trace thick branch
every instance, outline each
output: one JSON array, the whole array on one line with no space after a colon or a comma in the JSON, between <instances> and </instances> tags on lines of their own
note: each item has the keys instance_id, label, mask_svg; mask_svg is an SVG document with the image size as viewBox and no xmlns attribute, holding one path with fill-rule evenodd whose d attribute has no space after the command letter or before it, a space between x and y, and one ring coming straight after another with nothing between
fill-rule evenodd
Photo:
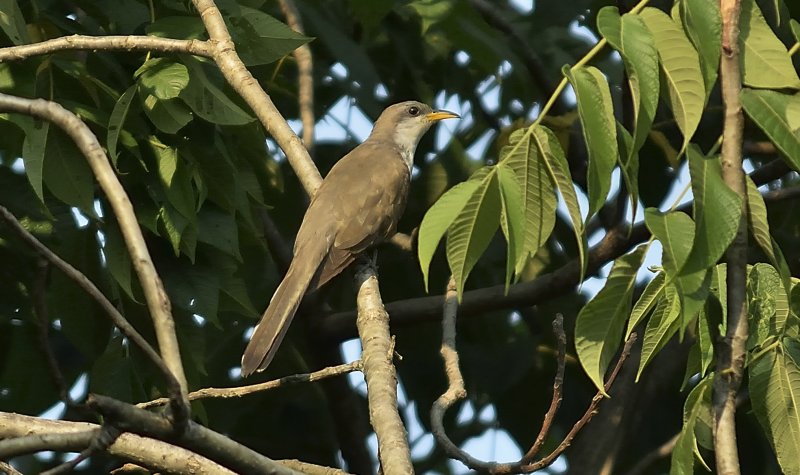
<instances>
[{"instance_id":1,"label":"thick branch","mask_svg":"<svg viewBox=\"0 0 800 475\"><path fill-rule=\"evenodd\" d=\"M184 431L176 432L168 420L155 414L120 401L104 396L90 394L87 404L105 417L106 422L122 430L172 443L202 455L238 473L273 475L298 475L298 473L238 443L227 437L190 420Z\"/></svg>"},{"instance_id":2,"label":"thick branch","mask_svg":"<svg viewBox=\"0 0 800 475\"><path fill-rule=\"evenodd\" d=\"M747 250L747 196L745 176L742 166L742 150L744 118L740 101L741 83L740 59L738 49L740 0L722 0L720 5L723 25L722 55L720 68L721 90L725 112L721 161L723 181L742 199L742 210L738 231L726 254L727 262L727 322L726 333L716 350L717 360L713 391L713 403L715 416L714 441L717 473L724 475L738 475L740 471L735 426L736 396L742 380L748 334L746 282Z\"/></svg>"},{"instance_id":3,"label":"thick branch","mask_svg":"<svg viewBox=\"0 0 800 475\"><path fill-rule=\"evenodd\" d=\"M171 305L147 248L131 202L113 170L106 155L96 137L84 122L74 114L57 103L40 99L33 100L0 94L0 111L19 113L28 115L54 123L70 136L88 162L98 182L105 193L117 219L142 288L154 325L162 356L167 366L180 384L182 395L185 395L187 386L171 311ZM182 396L186 410L184 415L188 414L188 404Z\"/></svg>"},{"instance_id":4,"label":"thick branch","mask_svg":"<svg viewBox=\"0 0 800 475\"><path fill-rule=\"evenodd\" d=\"M367 386L370 420L378 439L379 457L383 473L389 475L413 473L407 435L397 408L397 378L393 362L394 350L393 341L389 331L389 316L382 304L375 267L367 264L360 264L356 272L358 312L357 325L363 348L364 373Z\"/></svg>"},{"instance_id":5,"label":"thick branch","mask_svg":"<svg viewBox=\"0 0 800 475\"><path fill-rule=\"evenodd\" d=\"M60 51L74 50L137 51L153 51L165 53L186 53L199 56L210 57L210 47L206 41L198 40L182 40L149 36L105 36L99 37L79 35L73 35L48 40L37 43L0 48L0 62L17 61L40 55L44 55Z\"/></svg>"},{"instance_id":6,"label":"thick branch","mask_svg":"<svg viewBox=\"0 0 800 475\"><path fill-rule=\"evenodd\" d=\"M23 438L28 440L23 444L15 441L19 449L12 452L1 451L0 458L6 458L43 450L50 450L68 452L81 451L88 447L100 426L94 424L79 422L53 421L23 415L0 412L0 439L10 439ZM149 468L154 472L205 474L232 474L235 473L202 456L171 444L129 433L124 433L106 450L109 454ZM38 444L37 437L41 440L50 440L47 444Z\"/></svg>"}]
</instances>

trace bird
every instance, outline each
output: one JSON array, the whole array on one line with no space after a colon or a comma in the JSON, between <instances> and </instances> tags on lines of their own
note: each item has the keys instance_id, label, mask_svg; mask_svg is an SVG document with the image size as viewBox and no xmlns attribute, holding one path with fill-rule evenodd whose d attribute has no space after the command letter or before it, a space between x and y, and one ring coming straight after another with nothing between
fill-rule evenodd
<instances>
[{"instance_id":1,"label":"bird","mask_svg":"<svg viewBox=\"0 0 800 475\"><path fill-rule=\"evenodd\" d=\"M397 224L404 211L408 197L415 150L421 138L434 123L444 119L459 118L457 114L443 110L434 110L428 105L414 100L390 105L380 114L368 138L339 160L331 169L312 198L298 231L289 268L273 295L266 310L255 328L241 359L241 372L244 377L265 369L273 359L305 294L317 290L350 265L357 256L395 234Z\"/></svg>"}]
</instances>

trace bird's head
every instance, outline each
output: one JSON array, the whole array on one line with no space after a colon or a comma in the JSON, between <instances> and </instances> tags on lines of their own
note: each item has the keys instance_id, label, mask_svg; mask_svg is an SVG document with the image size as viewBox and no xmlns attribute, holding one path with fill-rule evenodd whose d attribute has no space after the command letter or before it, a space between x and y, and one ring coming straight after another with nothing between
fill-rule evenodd
<instances>
[{"instance_id":1,"label":"bird's head","mask_svg":"<svg viewBox=\"0 0 800 475\"><path fill-rule=\"evenodd\" d=\"M372 136L393 141L398 147L406 160L410 161L419 141L432 124L443 119L460 118L457 114L447 111L435 111L429 106L423 103L415 101L406 101L389 106L381 114L375 124Z\"/></svg>"}]
</instances>

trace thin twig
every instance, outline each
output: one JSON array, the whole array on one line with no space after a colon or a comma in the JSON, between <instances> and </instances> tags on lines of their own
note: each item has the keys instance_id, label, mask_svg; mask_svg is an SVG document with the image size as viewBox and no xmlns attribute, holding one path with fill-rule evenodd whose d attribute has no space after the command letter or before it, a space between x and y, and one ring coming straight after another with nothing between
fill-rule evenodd
<instances>
[{"instance_id":1,"label":"thin twig","mask_svg":"<svg viewBox=\"0 0 800 475\"><path fill-rule=\"evenodd\" d=\"M659 460L670 455L674 449L680 436L680 431L672 437L654 450L651 451L639 458L637 462L625 475L643 475L649 467L654 463Z\"/></svg>"},{"instance_id":2,"label":"thin twig","mask_svg":"<svg viewBox=\"0 0 800 475\"><path fill-rule=\"evenodd\" d=\"M313 156L315 141L314 88L313 73L313 60L309 44L306 43L295 49L292 53L297 63L298 71L298 102L303 129L302 136L304 145L308 151L309 155ZM286 18L288 26L300 34L305 34L300 15L293 0L279 0L280 7Z\"/></svg>"},{"instance_id":3,"label":"thin twig","mask_svg":"<svg viewBox=\"0 0 800 475\"><path fill-rule=\"evenodd\" d=\"M382 304L376 271L373 265L365 263L359 265L356 271L356 283L359 290L357 298L358 312L357 325L363 348L362 353L371 425L374 429L378 440L378 453L382 472L387 475L413 474L410 452L405 428L398 412L397 397L397 379L395 367L392 362L394 353L389 328L389 316Z\"/></svg>"},{"instance_id":4,"label":"thin twig","mask_svg":"<svg viewBox=\"0 0 800 475\"><path fill-rule=\"evenodd\" d=\"M45 55L60 51L76 50L135 51L154 51L164 53L187 53L199 56L210 57L210 48L208 42L201 40L182 40L149 36L134 35L126 36L105 36L99 37L79 35L73 35L51 39L36 43L0 48L0 62L17 61L40 55Z\"/></svg>"},{"instance_id":5,"label":"thin twig","mask_svg":"<svg viewBox=\"0 0 800 475\"><path fill-rule=\"evenodd\" d=\"M176 427L181 427L188 418L190 410L185 397L187 385L182 363L169 299L153 263L131 202L114 171L105 152L91 129L76 115L55 102L39 99L35 100L0 94L0 111L20 113L52 122L62 129L74 142L86 159L94 175L104 192L115 214L141 285L154 327L163 360L179 385L180 391L175 395L173 407Z\"/></svg>"},{"instance_id":6,"label":"thin twig","mask_svg":"<svg viewBox=\"0 0 800 475\"><path fill-rule=\"evenodd\" d=\"M261 383L244 386L227 388L205 388L189 393L187 398L191 401L208 398L229 398L240 397L277 388L288 385L307 382L313 382L336 376L347 374L356 371L361 371L363 366L362 359L349 363L330 367L311 373L297 374ZM140 408L148 408L165 404L170 401L166 397L136 404Z\"/></svg>"},{"instance_id":7,"label":"thin twig","mask_svg":"<svg viewBox=\"0 0 800 475\"><path fill-rule=\"evenodd\" d=\"M23 475L22 473L17 470L12 466L6 462L0 461L0 473L2 473L6 475Z\"/></svg>"},{"instance_id":8,"label":"thin twig","mask_svg":"<svg viewBox=\"0 0 800 475\"><path fill-rule=\"evenodd\" d=\"M530 462L538 453L543 445L558 411L562 400L563 381L564 377L566 356L566 335L563 326L563 315L558 313L553 322L553 331L557 340L557 354L556 359L557 365L557 369L553 384L553 394L549 408L545 415L540 431L533 444L521 460L524 462Z\"/></svg>"},{"instance_id":9,"label":"thin twig","mask_svg":"<svg viewBox=\"0 0 800 475\"><path fill-rule=\"evenodd\" d=\"M160 371L167 382L168 390L173 394L180 394L180 385L159 355L94 284L85 275L58 256L22 226L15 216L4 207L0 205L0 217L15 234L44 258L74 282L96 302L105 312L109 317L114 325L132 342L141 349L144 354L156 368Z\"/></svg>"}]
</instances>

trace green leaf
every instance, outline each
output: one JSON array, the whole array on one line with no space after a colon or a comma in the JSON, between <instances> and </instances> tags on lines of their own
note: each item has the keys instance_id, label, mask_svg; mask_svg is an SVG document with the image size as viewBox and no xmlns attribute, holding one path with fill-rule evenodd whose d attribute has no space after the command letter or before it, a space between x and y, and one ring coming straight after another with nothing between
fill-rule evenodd
<instances>
[{"instance_id":1,"label":"green leaf","mask_svg":"<svg viewBox=\"0 0 800 475\"><path fill-rule=\"evenodd\" d=\"M800 368L798 364L800 357L796 342L785 340L783 345L764 354L749 366L749 385L752 408L774 450L783 473L790 475L800 474L800 460L797 456L797 449L800 445L800 416L797 411L800 406Z\"/></svg>"},{"instance_id":2,"label":"green leaf","mask_svg":"<svg viewBox=\"0 0 800 475\"><path fill-rule=\"evenodd\" d=\"M697 128L703 113L706 95L699 56L680 26L662 11L648 6L642 11L640 15L655 38L655 43L657 48L670 105L678 126L682 133L684 138L682 150L686 147Z\"/></svg>"},{"instance_id":3,"label":"green leaf","mask_svg":"<svg viewBox=\"0 0 800 475\"><path fill-rule=\"evenodd\" d=\"M636 381L638 381L644 369L652 359L678 330L680 326L680 319L681 309L679 291L674 285L667 284L664 295L659 301L648 322L644 335L639 367L637 372Z\"/></svg>"},{"instance_id":4,"label":"green leaf","mask_svg":"<svg viewBox=\"0 0 800 475\"><path fill-rule=\"evenodd\" d=\"M800 22L794 19L790 19L789 21L791 29L792 32L796 41L800 42Z\"/></svg>"},{"instance_id":5,"label":"green leaf","mask_svg":"<svg viewBox=\"0 0 800 475\"><path fill-rule=\"evenodd\" d=\"M239 241L237 223L234 215L223 211L212 205L205 205L198 215L198 241L206 243L222 251L240 262L242 261L242 257L239 247Z\"/></svg>"},{"instance_id":6,"label":"green leaf","mask_svg":"<svg viewBox=\"0 0 800 475\"><path fill-rule=\"evenodd\" d=\"M716 325L721 321L722 313L720 305L718 301L714 299L707 299L703 311L698 315L697 343L700 355L700 367L699 369L701 376L705 376L714 359L715 331ZM714 276L714 270L709 273Z\"/></svg>"},{"instance_id":7,"label":"green leaf","mask_svg":"<svg viewBox=\"0 0 800 475\"><path fill-rule=\"evenodd\" d=\"M138 86L134 84L127 89L119 98L114 106L108 122L107 143L107 147L110 158L115 167L118 159L117 146L118 140L126 119L132 101Z\"/></svg>"},{"instance_id":8,"label":"green leaf","mask_svg":"<svg viewBox=\"0 0 800 475\"><path fill-rule=\"evenodd\" d=\"M479 183L479 187L466 202L462 209L452 222L447 235L446 248L447 259L457 286L459 301L463 291L465 282L478 259L488 246L499 225L501 206L500 194L495 169L491 169Z\"/></svg>"},{"instance_id":9,"label":"green leaf","mask_svg":"<svg viewBox=\"0 0 800 475\"><path fill-rule=\"evenodd\" d=\"M781 88L800 89L800 81L798 77L786 48L776 36L765 20L755 0L742 0L741 5L739 42L742 59L743 83L749 87L774 89Z\"/></svg>"},{"instance_id":10,"label":"green leaf","mask_svg":"<svg viewBox=\"0 0 800 475\"><path fill-rule=\"evenodd\" d=\"M103 233L105 238L103 242L103 253L108 271L119 286L133 301L141 303L141 296L135 294L132 283L132 262L122 235L116 222L113 223L107 222L103 229Z\"/></svg>"},{"instance_id":11,"label":"green leaf","mask_svg":"<svg viewBox=\"0 0 800 475\"><path fill-rule=\"evenodd\" d=\"M751 233L755 241L765 254L774 267L778 270L785 290L788 292L791 287L791 272L780 248L776 241L771 237L769 225L767 217L767 208L762 196L755 184L748 175L746 178L747 183L748 213L748 222Z\"/></svg>"},{"instance_id":12,"label":"green leaf","mask_svg":"<svg viewBox=\"0 0 800 475\"><path fill-rule=\"evenodd\" d=\"M658 56L653 35L639 16L628 14L620 16L617 8L608 6L601 9L598 14L597 23L598 29L613 48L619 52L622 57L628 77L634 111L635 123L632 146L628 148L627 163L637 153L646 140L654 118L658 103L660 83L659 74Z\"/></svg>"},{"instance_id":13,"label":"green leaf","mask_svg":"<svg viewBox=\"0 0 800 475\"><path fill-rule=\"evenodd\" d=\"M27 123L25 138L22 149L22 156L26 175L37 197L44 203L43 184L43 171L46 148L50 123L47 121L30 119Z\"/></svg>"},{"instance_id":14,"label":"green leaf","mask_svg":"<svg viewBox=\"0 0 800 475\"><path fill-rule=\"evenodd\" d=\"M580 281L583 280L587 264L586 243L583 221L581 217L580 208L569 170L569 166L564 153L556 136L548 128L537 126L532 129L534 143L538 153L547 169L550 178L558 189L567 208L576 238L581 266Z\"/></svg>"},{"instance_id":15,"label":"green leaf","mask_svg":"<svg viewBox=\"0 0 800 475\"><path fill-rule=\"evenodd\" d=\"M428 291L428 284L430 263L441 239L454 220L461 212L467 202L475 193L481 185L481 180L469 180L455 186L442 195L426 213L420 226L418 241L418 257L423 275L426 291Z\"/></svg>"},{"instance_id":16,"label":"green leaf","mask_svg":"<svg viewBox=\"0 0 800 475\"><path fill-rule=\"evenodd\" d=\"M698 421L708 418L711 413L711 396L714 378L710 376L705 378L692 389L685 402L683 414L683 426L671 456L671 462L670 475L694 475L695 456L697 456L701 463L709 470L699 453L696 434Z\"/></svg>"},{"instance_id":17,"label":"green leaf","mask_svg":"<svg viewBox=\"0 0 800 475\"><path fill-rule=\"evenodd\" d=\"M717 79L721 53L721 38L722 32L721 17L718 2L703 0L682 0L680 4L680 16L686 33L699 53L707 99Z\"/></svg>"},{"instance_id":18,"label":"green leaf","mask_svg":"<svg viewBox=\"0 0 800 475\"><path fill-rule=\"evenodd\" d=\"M664 272L659 272L647 285L637 301L634 305L629 318L626 332L625 333L625 339L629 338L631 334L642 319L647 316L664 293L666 281Z\"/></svg>"},{"instance_id":19,"label":"green leaf","mask_svg":"<svg viewBox=\"0 0 800 475\"><path fill-rule=\"evenodd\" d=\"M687 151L694 198L694 219L697 227L692 251L681 273L685 275L713 267L722 256L736 235L742 216L742 199L724 183L722 176L722 168L718 157L704 157L697 147L691 146Z\"/></svg>"},{"instance_id":20,"label":"green leaf","mask_svg":"<svg viewBox=\"0 0 800 475\"><path fill-rule=\"evenodd\" d=\"M30 43L25 20L16 0L0 0L0 29L7 35L14 45L18 45Z\"/></svg>"},{"instance_id":21,"label":"green leaf","mask_svg":"<svg viewBox=\"0 0 800 475\"><path fill-rule=\"evenodd\" d=\"M619 153L616 136L616 123L608 84L602 73L596 68L590 66L571 69L566 66L561 70L569 80L576 94L580 119L589 156L587 178L589 209L586 219L591 218L603 205L610 189L611 177Z\"/></svg>"},{"instance_id":22,"label":"green leaf","mask_svg":"<svg viewBox=\"0 0 800 475\"><path fill-rule=\"evenodd\" d=\"M47 142L43 170L44 183L53 194L57 198L67 204L78 207L81 211L89 216L95 216L93 204L94 186L93 174L85 158L77 148L71 139L59 130L55 130L47 135Z\"/></svg>"},{"instance_id":23,"label":"green leaf","mask_svg":"<svg viewBox=\"0 0 800 475\"><path fill-rule=\"evenodd\" d=\"M645 221L646 225L653 235L662 245L662 262L668 281L674 281L690 254L695 234L695 227L690 217L679 211L672 211L664 214L655 208L646 208L645 213Z\"/></svg>"},{"instance_id":24,"label":"green leaf","mask_svg":"<svg viewBox=\"0 0 800 475\"><path fill-rule=\"evenodd\" d=\"M524 214L523 193L518 179L513 170L507 166L507 162L501 162L497 167L497 176L499 181L501 201L501 228L507 242L507 263L506 268L505 291L507 292L516 268L516 263L523 261L526 256L525 237L526 218Z\"/></svg>"},{"instance_id":25,"label":"green leaf","mask_svg":"<svg viewBox=\"0 0 800 475\"><path fill-rule=\"evenodd\" d=\"M286 25L262 11L240 5L240 15L234 15L226 17L237 51L246 65L251 66L271 63L281 58L312 39L294 31Z\"/></svg>"},{"instance_id":26,"label":"green leaf","mask_svg":"<svg viewBox=\"0 0 800 475\"><path fill-rule=\"evenodd\" d=\"M757 263L748 271L747 287L749 302L748 310L750 322L748 348L754 348L760 346L774 337L783 335L789 315L789 301L780 276L775 268L765 263Z\"/></svg>"},{"instance_id":27,"label":"green leaf","mask_svg":"<svg viewBox=\"0 0 800 475\"><path fill-rule=\"evenodd\" d=\"M521 186L522 199L521 208L524 214L524 240L518 250L520 254L515 262L515 272L518 276L526 264L545 243L551 234L555 224L556 209L557 201L553 190L553 186L542 157L532 140L532 134L526 129L520 129L511 134L508 145L501 150L500 157L500 165L506 167L514 172Z\"/></svg>"},{"instance_id":28,"label":"green leaf","mask_svg":"<svg viewBox=\"0 0 800 475\"><path fill-rule=\"evenodd\" d=\"M190 82L188 68L182 64L166 58L155 58L147 61L139 68L134 75L138 78L139 84L146 93L154 96L159 99L165 100L177 98Z\"/></svg>"},{"instance_id":29,"label":"green leaf","mask_svg":"<svg viewBox=\"0 0 800 475\"><path fill-rule=\"evenodd\" d=\"M192 174L185 163L180 159L178 149L159 143L151 143L153 151L157 158L159 169L159 175L168 200L174 208L192 223L196 221L196 201L192 183Z\"/></svg>"},{"instance_id":30,"label":"green leaf","mask_svg":"<svg viewBox=\"0 0 800 475\"><path fill-rule=\"evenodd\" d=\"M775 91L743 89L741 93L742 106L748 115L771 140L787 160L789 165L800 172L800 136L794 134L792 128L787 120L786 112L789 104L800 100L798 95L787 95Z\"/></svg>"},{"instance_id":31,"label":"green leaf","mask_svg":"<svg viewBox=\"0 0 800 475\"><path fill-rule=\"evenodd\" d=\"M583 307L577 317L575 328L575 345L577 354L583 368L598 389L604 393L604 377L608 366L620 345L625 322L630 312L633 292L635 285L637 272L642 263L647 246L640 246L634 251L619 258L615 262L604 286L591 301Z\"/></svg>"},{"instance_id":32,"label":"green leaf","mask_svg":"<svg viewBox=\"0 0 800 475\"><path fill-rule=\"evenodd\" d=\"M252 117L229 98L217 85L221 80L214 82L207 74L201 62L191 57L182 56L182 62L188 68L190 80L188 86L180 92L180 96L198 116L210 122L220 125L241 125L254 121Z\"/></svg>"},{"instance_id":33,"label":"green leaf","mask_svg":"<svg viewBox=\"0 0 800 475\"><path fill-rule=\"evenodd\" d=\"M153 124L160 130L168 134L175 134L192 120L193 116L191 110L180 99L160 100L154 96L149 94L143 97L142 104L145 113Z\"/></svg>"}]
</instances>

